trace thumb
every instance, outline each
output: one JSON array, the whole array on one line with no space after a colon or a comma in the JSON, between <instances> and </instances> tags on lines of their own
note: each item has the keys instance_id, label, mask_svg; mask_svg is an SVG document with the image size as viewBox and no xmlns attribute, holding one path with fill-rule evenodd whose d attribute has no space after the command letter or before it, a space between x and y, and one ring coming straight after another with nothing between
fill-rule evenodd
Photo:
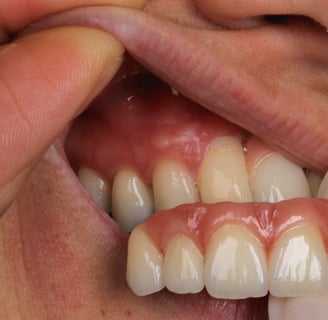
<instances>
[{"instance_id":1,"label":"thumb","mask_svg":"<svg viewBox=\"0 0 328 320\"><path fill-rule=\"evenodd\" d=\"M267 15L282 15L291 14L308 16L319 22L327 28L328 28L328 18L327 14L328 10L328 2L325 0L300 0L296 1L276 0L265 0L267 1L259 0L219 0L215 1L209 0L194 0L195 3L205 16L215 21L219 21L223 18L228 18L237 19Z\"/></svg>"},{"instance_id":2,"label":"thumb","mask_svg":"<svg viewBox=\"0 0 328 320\"><path fill-rule=\"evenodd\" d=\"M30 170L47 148L74 117L106 84L113 76L120 65L124 49L114 38L102 31L78 27L64 27L45 31L27 36L0 48L0 94L1 98L0 119L0 148L2 156L0 158L0 215L10 205Z\"/></svg>"}]
</instances>

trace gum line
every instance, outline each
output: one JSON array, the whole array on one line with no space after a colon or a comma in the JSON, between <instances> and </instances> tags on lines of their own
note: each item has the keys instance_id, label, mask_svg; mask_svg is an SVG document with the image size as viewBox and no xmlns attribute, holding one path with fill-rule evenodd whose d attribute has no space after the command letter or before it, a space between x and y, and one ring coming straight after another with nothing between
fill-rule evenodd
<instances>
[{"instance_id":1,"label":"gum line","mask_svg":"<svg viewBox=\"0 0 328 320\"><path fill-rule=\"evenodd\" d=\"M212 204L191 204L183 205L173 209L157 212L138 227L143 229L148 235L160 252L165 252L168 241L174 236L183 234L192 239L197 246L200 252L204 254L207 245L213 233L219 228L227 224L242 225L255 235L257 239L261 242L266 251L269 251L273 243L286 231L302 224L309 223L315 226L321 232L326 249L328 246L328 225L324 215L328 210L326 201L319 199L291 199L293 200L284 201L277 203L234 203L228 202Z\"/></svg>"}]
</instances>

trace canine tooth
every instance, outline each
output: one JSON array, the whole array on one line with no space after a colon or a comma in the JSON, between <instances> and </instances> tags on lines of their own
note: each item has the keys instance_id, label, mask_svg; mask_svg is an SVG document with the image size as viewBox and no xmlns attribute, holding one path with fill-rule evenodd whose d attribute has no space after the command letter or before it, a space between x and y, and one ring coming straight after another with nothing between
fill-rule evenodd
<instances>
[{"instance_id":1,"label":"canine tooth","mask_svg":"<svg viewBox=\"0 0 328 320\"><path fill-rule=\"evenodd\" d=\"M307 320L311 319L316 320L327 320L327 306L328 296L326 295L324 296L311 297L291 298L281 298L270 296L268 305L269 317L270 320Z\"/></svg>"},{"instance_id":2,"label":"canine tooth","mask_svg":"<svg viewBox=\"0 0 328 320\"><path fill-rule=\"evenodd\" d=\"M165 209L169 209L185 203L194 203L199 201L198 192L194 182L188 172L179 164L172 161L162 161L156 168L153 175L153 185L155 204L156 211Z\"/></svg>"},{"instance_id":3,"label":"canine tooth","mask_svg":"<svg viewBox=\"0 0 328 320\"><path fill-rule=\"evenodd\" d=\"M230 225L217 230L212 236L206 250L205 263L205 283L208 293L215 298L220 298L241 299L249 297L258 297L265 296L268 291L266 258L264 250L262 246L256 238L242 226L234 226Z\"/></svg>"},{"instance_id":4,"label":"canine tooth","mask_svg":"<svg viewBox=\"0 0 328 320\"><path fill-rule=\"evenodd\" d=\"M319 231L313 225L303 225L287 231L275 242L269 258L269 290L272 295L278 297L295 297L321 294L328 289L328 263L324 245Z\"/></svg>"},{"instance_id":5,"label":"canine tooth","mask_svg":"<svg viewBox=\"0 0 328 320\"><path fill-rule=\"evenodd\" d=\"M129 286L134 293L139 296L148 295L161 290L164 288L163 275L163 256L148 237L144 231L137 227L130 236L128 247L127 270L127 281Z\"/></svg>"},{"instance_id":6,"label":"canine tooth","mask_svg":"<svg viewBox=\"0 0 328 320\"><path fill-rule=\"evenodd\" d=\"M328 198L328 172L327 172L323 180L322 181L321 185L320 185L317 197L320 198Z\"/></svg>"},{"instance_id":7,"label":"canine tooth","mask_svg":"<svg viewBox=\"0 0 328 320\"><path fill-rule=\"evenodd\" d=\"M172 239L168 243L165 254L163 271L165 284L168 290L180 294L200 292L204 287L203 271L203 257L192 240L183 235L172 237Z\"/></svg>"},{"instance_id":8,"label":"canine tooth","mask_svg":"<svg viewBox=\"0 0 328 320\"><path fill-rule=\"evenodd\" d=\"M312 197L317 197L317 196L319 189L320 186L322 182L322 177L318 174L314 172L311 170L306 170L305 172L309 185Z\"/></svg>"},{"instance_id":9,"label":"canine tooth","mask_svg":"<svg viewBox=\"0 0 328 320\"><path fill-rule=\"evenodd\" d=\"M153 212L153 201L151 192L148 188L138 176L136 173L130 170L122 170L117 173L113 181L112 200L112 215L114 219L125 231L130 232L135 227L149 217Z\"/></svg>"},{"instance_id":10,"label":"canine tooth","mask_svg":"<svg viewBox=\"0 0 328 320\"><path fill-rule=\"evenodd\" d=\"M242 146L239 140L233 137L221 137L216 139L212 142L210 147L202 162L198 176L198 187L200 191L200 196L202 201L208 203L213 203L223 201L246 202L250 202L253 200L249 183L249 179Z\"/></svg>"},{"instance_id":11,"label":"canine tooth","mask_svg":"<svg viewBox=\"0 0 328 320\"><path fill-rule=\"evenodd\" d=\"M90 168L84 166L79 169L78 176L81 183L91 197L104 211L109 212L111 207L111 188L109 184L96 172Z\"/></svg>"},{"instance_id":12,"label":"canine tooth","mask_svg":"<svg viewBox=\"0 0 328 320\"><path fill-rule=\"evenodd\" d=\"M250 178L253 189L255 201L259 201L277 202L288 199L299 197L311 197L310 189L306 177L302 168L296 165L277 153L272 153L267 156L254 168L250 168Z\"/></svg>"}]
</instances>

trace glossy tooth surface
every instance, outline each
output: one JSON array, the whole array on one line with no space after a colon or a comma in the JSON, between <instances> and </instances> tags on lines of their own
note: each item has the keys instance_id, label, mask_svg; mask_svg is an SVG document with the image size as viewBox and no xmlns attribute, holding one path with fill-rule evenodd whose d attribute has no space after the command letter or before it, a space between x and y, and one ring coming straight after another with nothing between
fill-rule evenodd
<instances>
[{"instance_id":1,"label":"glossy tooth surface","mask_svg":"<svg viewBox=\"0 0 328 320\"><path fill-rule=\"evenodd\" d=\"M322 182L322 177L318 174L314 172L311 170L306 170L306 175L310 189L312 197L314 198L317 197L317 196L320 186Z\"/></svg>"},{"instance_id":2,"label":"glossy tooth surface","mask_svg":"<svg viewBox=\"0 0 328 320\"><path fill-rule=\"evenodd\" d=\"M196 187L194 182L188 172L179 164L172 161L162 161L156 168L153 174L153 185L155 204L156 211L161 210L173 208L181 204L188 203L194 203L199 201L198 191Z\"/></svg>"},{"instance_id":3,"label":"glossy tooth surface","mask_svg":"<svg viewBox=\"0 0 328 320\"><path fill-rule=\"evenodd\" d=\"M87 167L80 167L78 174L78 178L83 186L92 198L104 211L109 212L111 208L111 187L98 173L91 169Z\"/></svg>"},{"instance_id":4,"label":"glossy tooth surface","mask_svg":"<svg viewBox=\"0 0 328 320\"><path fill-rule=\"evenodd\" d=\"M135 227L141 223L152 214L154 210L153 205L152 193L139 177L137 174L130 170L122 170L116 174L113 182L112 197L112 216L117 223L126 231L129 232Z\"/></svg>"},{"instance_id":5,"label":"glossy tooth surface","mask_svg":"<svg viewBox=\"0 0 328 320\"><path fill-rule=\"evenodd\" d=\"M269 290L272 295L278 297L296 297L314 295L319 295L328 290L328 267L327 258L324 245L319 231L313 225L303 225L287 231L275 242L271 251L269 259Z\"/></svg>"},{"instance_id":6,"label":"glossy tooth surface","mask_svg":"<svg viewBox=\"0 0 328 320\"><path fill-rule=\"evenodd\" d=\"M310 188L303 169L288 160L278 153L272 153L267 156L254 168L250 168L250 178L253 189L254 200L260 202L264 201L273 202L277 202L298 197L311 197Z\"/></svg>"},{"instance_id":7,"label":"glossy tooth surface","mask_svg":"<svg viewBox=\"0 0 328 320\"><path fill-rule=\"evenodd\" d=\"M269 319L272 320L327 320L328 308L328 296L326 295L324 296L312 297L290 298L281 298L270 296L269 299L268 309L269 313Z\"/></svg>"},{"instance_id":8,"label":"glossy tooth surface","mask_svg":"<svg viewBox=\"0 0 328 320\"><path fill-rule=\"evenodd\" d=\"M216 139L212 142L210 147L202 162L198 175L198 184L201 200L207 203L213 203L223 201L246 202L253 202L249 181L248 173L246 167L244 155L242 146L239 140L233 137L221 137Z\"/></svg>"},{"instance_id":9,"label":"glossy tooth surface","mask_svg":"<svg viewBox=\"0 0 328 320\"><path fill-rule=\"evenodd\" d=\"M127 281L131 289L136 295L141 296L147 295L161 290L164 288L163 275L163 256L148 237L144 231L137 227L132 233L129 240L128 247L127 270Z\"/></svg>"},{"instance_id":10,"label":"glossy tooth surface","mask_svg":"<svg viewBox=\"0 0 328 320\"><path fill-rule=\"evenodd\" d=\"M217 230L212 236L206 249L205 264L205 283L208 293L212 296L218 298L241 299L249 297L258 297L265 296L268 291L266 258L264 249L257 239L245 228L241 226L234 226L230 225Z\"/></svg>"},{"instance_id":11,"label":"glossy tooth surface","mask_svg":"<svg viewBox=\"0 0 328 320\"><path fill-rule=\"evenodd\" d=\"M168 243L165 254L163 271L165 284L168 290L180 294L201 292L204 287L204 282L203 275L204 271L203 264L203 257L192 240L183 235L172 237L172 239Z\"/></svg>"},{"instance_id":12,"label":"glossy tooth surface","mask_svg":"<svg viewBox=\"0 0 328 320\"><path fill-rule=\"evenodd\" d=\"M328 196L328 172L327 172L319 188L317 196L319 198L326 198L327 200Z\"/></svg>"}]
</instances>

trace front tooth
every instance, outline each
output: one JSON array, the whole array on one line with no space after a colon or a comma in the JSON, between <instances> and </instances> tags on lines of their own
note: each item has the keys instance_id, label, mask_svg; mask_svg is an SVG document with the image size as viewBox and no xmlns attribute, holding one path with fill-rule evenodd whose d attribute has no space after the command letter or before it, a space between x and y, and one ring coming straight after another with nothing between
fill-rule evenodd
<instances>
[{"instance_id":1,"label":"front tooth","mask_svg":"<svg viewBox=\"0 0 328 320\"><path fill-rule=\"evenodd\" d=\"M254 200L260 202L264 201L273 202L277 202L298 197L311 197L310 189L306 177L302 168L296 165L277 153L272 153L265 157L256 167L250 168L250 178L254 194Z\"/></svg>"},{"instance_id":2,"label":"front tooth","mask_svg":"<svg viewBox=\"0 0 328 320\"><path fill-rule=\"evenodd\" d=\"M162 161L156 168L153 175L153 185L155 204L156 211L160 210L169 209L185 203L194 203L199 201L198 192L194 182L188 172L179 164L172 161Z\"/></svg>"},{"instance_id":3,"label":"front tooth","mask_svg":"<svg viewBox=\"0 0 328 320\"><path fill-rule=\"evenodd\" d=\"M154 211L153 204L152 193L135 172L128 170L122 170L117 173L113 181L112 200L112 216L114 219L125 231L130 232L135 227L141 223L151 215Z\"/></svg>"},{"instance_id":4,"label":"front tooth","mask_svg":"<svg viewBox=\"0 0 328 320\"><path fill-rule=\"evenodd\" d=\"M327 320L328 308L328 295L313 297L289 298L280 298L272 296L269 297L268 309L269 315L269 320L307 320L311 319L316 320Z\"/></svg>"},{"instance_id":5,"label":"front tooth","mask_svg":"<svg viewBox=\"0 0 328 320\"><path fill-rule=\"evenodd\" d=\"M161 290L164 288L163 275L163 256L141 228L136 228L130 236L128 247L127 270L127 281L130 288L136 295L141 296L147 295Z\"/></svg>"},{"instance_id":6,"label":"front tooth","mask_svg":"<svg viewBox=\"0 0 328 320\"><path fill-rule=\"evenodd\" d=\"M328 289L328 263L324 245L319 231L313 225L303 225L296 228L289 230L278 239L274 245L269 258L269 273L270 285L269 289L271 294L278 297L295 297L321 294Z\"/></svg>"},{"instance_id":7,"label":"front tooth","mask_svg":"<svg viewBox=\"0 0 328 320\"><path fill-rule=\"evenodd\" d=\"M230 225L217 230L212 236L206 250L205 263L205 283L208 293L215 298L220 298L241 299L249 297L259 297L264 296L268 293L267 271L265 251L259 241L243 227Z\"/></svg>"},{"instance_id":8,"label":"front tooth","mask_svg":"<svg viewBox=\"0 0 328 320\"><path fill-rule=\"evenodd\" d=\"M317 196L319 198L328 198L328 172L327 172L319 188L319 190Z\"/></svg>"},{"instance_id":9,"label":"front tooth","mask_svg":"<svg viewBox=\"0 0 328 320\"><path fill-rule=\"evenodd\" d=\"M173 292L181 294L190 293L195 293L199 292L204 288L203 269L203 257L192 240L183 235L172 237L169 242L166 249L164 261L164 266L163 270L165 282L167 289Z\"/></svg>"},{"instance_id":10,"label":"front tooth","mask_svg":"<svg viewBox=\"0 0 328 320\"><path fill-rule=\"evenodd\" d=\"M79 169L78 173L78 177L81 183L91 197L104 211L109 212L111 207L111 188L108 182L103 178L96 172L90 168L84 166Z\"/></svg>"},{"instance_id":11,"label":"front tooth","mask_svg":"<svg viewBox=\"0 0 328 320\"><path fill-rule=\"evenodd\" d=\"M216 139L212 142L210 147L202 162L198 176L198 187L200 192L201 200L207 203L213 203L223 201L246 202L250 202L253 200L250 188L248 173L246 167L244 155L242 146L239 140L233 137L221 137Z\"/></svg>"}]
</instances>

